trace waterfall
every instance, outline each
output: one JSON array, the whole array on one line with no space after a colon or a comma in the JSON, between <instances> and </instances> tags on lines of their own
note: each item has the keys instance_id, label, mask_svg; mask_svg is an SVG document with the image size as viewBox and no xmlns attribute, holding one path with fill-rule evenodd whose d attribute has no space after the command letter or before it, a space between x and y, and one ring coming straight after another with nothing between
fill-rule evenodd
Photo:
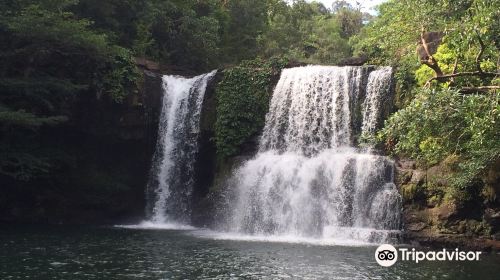
<instances>
[{"instance_id":1,"label":"waterfall","mask_svg":"<svg viewBox=\"0 0 500 280\"><path fill-rule=\"evenodd\" d=\"M283 70L272 97L257 155L241 165L227 182L235 197L226 227L231 232L261 236L287 236L301 238L337 239L367 242L382 242L393 236L401 227L401 198L393 182L394 165L392 161L383 156L373 154L355 147L356 140L361 132L374 132L381 120L382 107L390 92L392 69L388 67L377 69L361 67L307 66Z\"/></svg>"},{"instance_id":2,"label":"waterfall","mask_svg":"<svg viewBox=\"0 0 500 280\"><path fill-rule=\"evenodd\" d=\"M191 78L167 75L163 76L163 100L159 124L158 139L147 189L147 211L151 222L155 224L172 223L184 224L189 222L190 214L190 202L192 189L194 181L194 164L198 150L199 126L201 109L208 81L215 75L216 71Z\"/></svg>"},{"instance_id":3,"label":"waterfall","mask_svg":"<svg viewBox=\"0 0 500 280\"><path fill-rule=\"evenodd\" d=\"M373 133L380 124L381 118L380 110L383 104L380 103L384 101L384 97L390 94L391 85L390 81L392 74L392 67L381 67L383 68L374 71L369 74L366 97L365 101L363 105L363 112L362 133Z\"/></svg>"}]
</instances>

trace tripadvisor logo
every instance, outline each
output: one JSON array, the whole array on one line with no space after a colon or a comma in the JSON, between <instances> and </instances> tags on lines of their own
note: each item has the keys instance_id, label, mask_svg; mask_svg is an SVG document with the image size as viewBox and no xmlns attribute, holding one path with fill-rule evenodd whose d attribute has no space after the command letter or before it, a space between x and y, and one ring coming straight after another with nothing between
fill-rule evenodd
<instances>
[{"instance_id":1,"label":"tripadvisor logo","mask_svg":"<svg viewBox=\"0 0 500 280\"><path fill-rule=\"evenodd\" d=\"M387 267L391 266L395 264L398 258L398 254L396 248L393 246L388 244L384 244L379 246L375 252L375 258L378 264L382 266Z\"/></svg>"},{"instance_id":2,"label":"tripadvisor logo","mask_svg":"<svg viewBox=\"0 0 500 280\"><path fill-rule=\"evenodd\" d=\"M479 261L482 252L478 251L459 251L459 249L451 250L443 249L439 251L419 251L414 248L410 249L406 248L401 248L397 249L393 246L389 244L383 244L378 247L375 252L375 259L380 266L389 267L395 264L398 260L398 255L401 261L411 261L417 263L424 260L431 261Z\"/></svg>"}]
</instances>

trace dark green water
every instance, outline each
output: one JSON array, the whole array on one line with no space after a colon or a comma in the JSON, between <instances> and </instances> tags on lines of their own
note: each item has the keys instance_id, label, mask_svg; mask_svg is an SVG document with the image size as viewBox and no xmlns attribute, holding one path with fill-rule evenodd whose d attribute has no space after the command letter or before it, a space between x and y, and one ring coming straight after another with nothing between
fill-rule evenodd
<instances>
[{"instance_id":1,"label":"dark green water","mask_svg":"<svg viewBox=\"0 0 500 280\"><path fill-rule=\"evenodd\" d=\"M380 267L373 258L375 247L322 246L302 244L217 240L195 236L197 232L164 230L147 230L112 228L67 227L16 227L0 226L0 279L210 279L457 279L500 279L500 255L484 255L479 262L424 262L417 264L406 262L399 262L389 268Z\"/></svg>"}]
</instances>

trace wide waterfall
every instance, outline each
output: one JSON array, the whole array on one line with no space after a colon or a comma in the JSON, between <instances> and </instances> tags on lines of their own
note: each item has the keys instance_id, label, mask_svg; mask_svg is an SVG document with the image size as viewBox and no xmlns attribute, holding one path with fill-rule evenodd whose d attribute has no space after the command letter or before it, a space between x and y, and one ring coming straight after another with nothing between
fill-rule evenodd
<instances>
[{"instance_id":1,"label":"wide waterfall","mask_svg":"<svg viewBox=\"0 0 500 280\"><path fill-rule=\"evenodd\" d=\"M393 182L393 162L384 157L356 147L361 133L372 133L381 125L383 108L390 98L392 70L389 66L377 69L365 67L307 66L284 70L273 94L259 146L259 152L254 158L242 164L228 182L229 188L235 191L226 229L232 232L257 236L351 240L355 242L383 242L397 233L401 225L401 198Z\"/></svg>"},{"instance_id":2,"label":"wide waterfall","mask_svg":"<svg viewBox=\"0 0 500 280\"><path fill-rule=\"evenodd\" d=\"M163 77L163 84L164 94L159 126L157 147L154 155L149 184L147 188L147 210L150 221L155 224L171 223L184 224L189 222L191 193L194 181L194 164L198 150L199 126L201 109L208 81L214 76L216 71L191 78L167 75Z\"/></svg>"}]
</instances>

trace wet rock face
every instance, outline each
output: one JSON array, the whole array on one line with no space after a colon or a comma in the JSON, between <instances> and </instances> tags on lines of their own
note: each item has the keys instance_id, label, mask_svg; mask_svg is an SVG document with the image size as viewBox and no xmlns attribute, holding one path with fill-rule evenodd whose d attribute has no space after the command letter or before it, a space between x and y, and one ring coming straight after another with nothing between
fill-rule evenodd
<instances>
[{"instance_id":1,"label":"wet rock face","mask_svg":"<svg viewBox=\"0 0 500 280\"><path fill-rule=\"evenodd\" d=\"M368 57L364 56L354 57L352 57L344 59L338 64L341 66L361 66L365 64L368 60Z\"/></svg>"},{"instance_id":2,"label":"wet rock face","mask_svg":"<svg viewBox=\"0 0 500 280\"><path fill-rule=\"evenodd\" d=\"M130 94L120 105L103 98L97 99L91 95L82 95L75 106L71 122L63 126L45 128L41 131L42 139L40 144L49 147L57 147L61 162L57 169L53 170L47 179L41 178L29 183L5 182L8 187L0 200L0 222L59 223L93 224L125 222L142 219L145 205L144 198L144 189L146 184L156 137L162 95L161 84L161 74L145 70L138 93Z\"/></svg>"},{"instance_id":3,"label":"wet rock face","mask_svg":"<svg viewBox=\"0 0 500 280\"><path fill-rule=\"evenodd\" d=\"M459 246L465 248L474 248L484 250L500 250L500 233L500 210L492 201L483 200L484 194L478 194L470 201L463 205L458 205L446 199L446 191L452 188L448 179L449 171L443 163L426 169L418 167L414 161L404 159L396 160L396 184L403 198L403 220L406 240L411 243L417 243L421 245L442 247L447 246ZM483 192L492 181L484 180Z\"/></svg>"},{"instance_id":4,"label":"wet rock face","mask_svg":"<svg viewBox=\"0 0 500 280\"><path fill-rule=\"evenodd\" d=\"M137 57L134 59L137 66L142 69L150 71L159 72L160 70L160 64L156 62L149 60L143 57Z\"/></svg>"},{"instance_id":5,"label":"wet rock face","mask_svg":"<svg viewBox=\"0 0 500 280\"><path fill-rule=\"evenodd\" d=\"M123 102L119 104L103 98L97 99L91 96L82 96L76 106L76 124L75 129L87 134L127 140L155 140L157 128L158 119L161 108L162 93L161 82L161 74L153 72L144 69L138 92L133 94L129 94Z\"/></svg>"},{"instance_id":6,"label":"wet rock face","mask_svg":"<svg viewBox=\"0 0 500 280\"><path fill-rule=\"evenodd\" d=\"M427 224L423 222L415 222L417 223L412 223L407 226L407 230L416 232L420 232L421 231L427 227Z\"/></svg>"},{"instance_id":7,"label":"wet rock face","mask_svg":"<svg viewBox=\"0 0 500 280\"><path fill-rule=\"evenodd\" d=\"M197 157L195 163L195 179L192 196L192 223L197 226L206 226L208 221L212 219L211 216L213 212L212 208L214 204L214 199L208 196L216 174L216 166L217 162L216 157L215 130L216 112L216 85L223 79L223 71L218 71L212 79L208 82L204 98L200 119L200 131Z\"/></svg>"},{"instance_id":8,"label":"wet rock face","mask_svg":"<svg viewBox=\"0 0 500 280\"><path fill-rule=\"evenodd\" d=\"M497 232L500 231L500 209L495 209L490 208L486 209L484 214L484 218L487 223L491 225L492 229L493 232Z\"/></svg>"}]
</instances>

